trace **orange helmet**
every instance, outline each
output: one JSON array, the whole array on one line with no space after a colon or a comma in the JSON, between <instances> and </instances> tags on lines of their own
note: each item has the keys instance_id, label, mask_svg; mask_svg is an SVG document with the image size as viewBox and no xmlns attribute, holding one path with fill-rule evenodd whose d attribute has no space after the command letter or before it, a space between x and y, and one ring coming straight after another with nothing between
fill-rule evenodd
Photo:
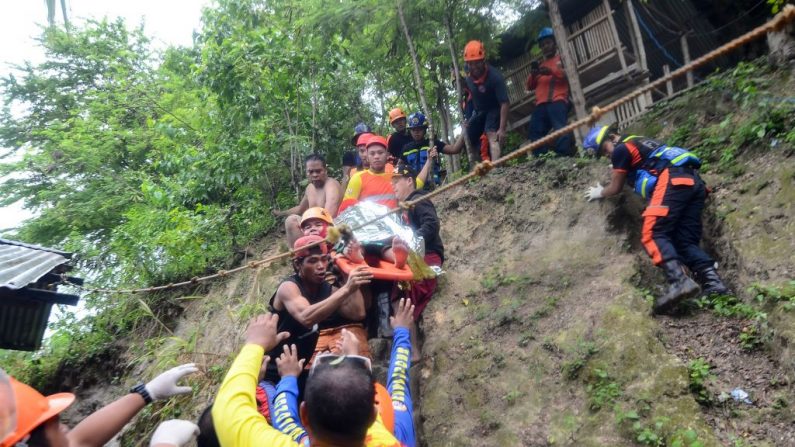
<instances>
[{"instance_id":1,"label":"orange helmet","mask_svg":"<svg viewBox=\"0 0 795 447\"><path fill-rule=\"evenodd\" d=\"M390 124L397 120L398 119L402 118L406 118L406 114L404 112L401 108L397 107L398 108L393 108L389 113L389 120Z\"/></svg>"},{"instance_id":2,"label":"orange helmet","mask_svg":"<svg viewBox=\"0 0 795 447\"><path fill-rule=\"evenodd\" d=\"M472 40L467 43L464 49L464 61L468 62L473 61L481 60L485 59L485 50L482 42L476 40Z\"/></svg>"},{"instance_id":3,"label":"orange helmet","mask_svg":"<svg viewBox=\"0 0 795 447\"><path fill-rule=\"evenodd\" d=\"M319 219L326 222L330 225L333 225L333 220L331 215L325 208L319 207L311 207L304 212L301 217L300 225L303 225L307 220L314 219Z\"/></svg>"},{"instance_id":4,"label":"orange helmet","mask_svg":"<svg viewBox=\"0 0 795 447\"><path fill-rule=\"evenodd\" d=\"M324 238L316 235L310 235L306 236L303 236L296 240L294 244L294 252L293 257L297 259L314 255L321 254L323 255L328 254L328 247ZM313 244L317 244L309 248L306 247ZM318 244L318 242L324 242Z\"/></svg>"},{"instance_id":5,"label":"orange helmet","mask_svg":"<svg viewBox=\"0 0 795 447\"><path fill-rule=\"evenodd\" d=\"M7 431L3 426L5 435L0 441L0 447L11 447L43 423L65 410L75 399L75 395L71 393L59 393L45 397L34 389L29 386L17 381L9 376L9 383L0 385L0 413L10 413L8 420L13 420L15 414L16 424Z\"/></svg>"}]
</instances>

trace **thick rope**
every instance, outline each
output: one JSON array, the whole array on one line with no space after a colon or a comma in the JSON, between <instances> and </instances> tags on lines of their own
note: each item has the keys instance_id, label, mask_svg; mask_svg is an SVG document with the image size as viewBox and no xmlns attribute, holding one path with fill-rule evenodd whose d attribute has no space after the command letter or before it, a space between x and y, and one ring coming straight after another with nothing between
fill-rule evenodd
<instances>
[{"instance_id":1,"label":"thick rope","mask_svg":"<svg viewBox=\"0 0 795 447\"><path fill-rule=\"evenodd\" d=\"M593 125L605 114L648 92L653 90L671 80L679 77L737 48L765 35L770 31L779 30L795 19L795 5L786 5L773 19L692 61L667 75L645 85L603 107L594 106L589 115L551 133L540 139L525 144L515 151L493 161L479 162L471 172L417 199L398 203L398 207L391 209L384 214L351 229L354 231L378 221L388 216L410 208L422 201L431 199L472 180L485 176L496 167L503 165L553 141L583 125ZM133 289L113 289L85 287L72 283L62 274L62 282L88 292L124 294L146 293L167 290L191 285L210 280L225 277L249 269L255 269L279 260L292 257L296 251L292 250L285 253L250 262L230 270L222 270L206 276L190 278L190 280L158 286ZM302 249L314 247L327 241L320 241L303 247Z\"/></svg>"}]
</instances>

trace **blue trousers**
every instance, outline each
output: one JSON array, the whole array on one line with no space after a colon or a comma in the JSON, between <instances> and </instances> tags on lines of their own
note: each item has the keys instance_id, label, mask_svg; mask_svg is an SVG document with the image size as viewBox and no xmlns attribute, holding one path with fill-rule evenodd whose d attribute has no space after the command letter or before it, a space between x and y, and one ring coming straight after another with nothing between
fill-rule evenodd
<instances>
[{"instance_id":1,"label":"blue trousers","mask_svg":"<svg viewBox=\"0 0 795 447\"><path fill-rule=\"evenodd\" d=\"M564 101L554 101L537 105L532 114L528 129L528 136L531 141L535 141L544 137L551 131L557 130L566 126L567 122L569 108L569 104ZM572 138L572 134L568 133L558 139L553 149L560 156L573 156L574 152L571 144ZM550 147L542 147L534 151L534 155L540 155L548 152Z\"/></svg>"},{"instance_id":2,"label":"blue trousers","mask_svg":"<svg viewBox=\"0 0 795 447\"><path fill-rule=\"evenodd\" d=\"M679 260L693 271L699 271L714 264L714 260L702 250L699 245L702 235L702 224L701 219L706 197L706 186L695 171L690 168L669 167L663 170L660 174L649 204L644 211L641 241L656 266L671 260Z\"/></svg>"}]
</instances>

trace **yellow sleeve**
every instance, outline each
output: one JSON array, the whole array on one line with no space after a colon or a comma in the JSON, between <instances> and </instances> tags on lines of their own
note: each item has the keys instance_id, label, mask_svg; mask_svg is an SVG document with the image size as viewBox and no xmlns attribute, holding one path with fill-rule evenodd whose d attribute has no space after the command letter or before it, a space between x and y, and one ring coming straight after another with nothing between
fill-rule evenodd
<instances>
[{"instance_id":1,"label":"yellow sleeve","mask_svg":"<svg viewBox=\"0 0 795 447\"><path fill-rule=\"evenodd\" d=\"M338 215L351 206L355 205L358 201L362 186L362 174L367 171L359 171L350 178L344 196L340 203L338 211Z\"/></svg>"},{"instance_id":2,"label":"yellow sleeve","mask_svg":"<svg viewBox=\"0 0 795 447\"><path fill-rule=\"evenodd\" d=\"M218 391L212 410L212 415L217 435L221 446L226 447L268 446L279 447L299 447L289 436L280 432L268 424L264 417L256 409L255 391L257 384L257 377L264 353L264 349L260 345L246 344L241 350L231 367Z\"/></svg>"},{"instance_id":3,"label":"yellow sleeve","mask_svg":"<svg viewBox=\"0 0 795 447\"><path fill-rule=\"evenodd\" d=\"M416 189L420 190L423 189L425 182L422 180L418 178L416 178Z\"/></svg>"},{"instance_id":4,"label":"yellow sleeve","mask_svg":"<svg viewBox=\"0 0 795 447\"><path fill-rule=\"evenodd\" d=\"M361 175L363 171L354 174L349 181L347 188L344 195L343 200L347 199L351 199L358 200L361 191L362 181Z\"/></svg>"},{"instance_id":5,"label":"yellow sleeve","mask_svg":"<svg viewBox=\"0 0 795 447\"><path fill-rule=\"evenodd\" d=\"M379 414L376 421L369 427L365 441L365 447L401 447L401 445L394 436L384 425Z\"/></svg>"}]
</instances>

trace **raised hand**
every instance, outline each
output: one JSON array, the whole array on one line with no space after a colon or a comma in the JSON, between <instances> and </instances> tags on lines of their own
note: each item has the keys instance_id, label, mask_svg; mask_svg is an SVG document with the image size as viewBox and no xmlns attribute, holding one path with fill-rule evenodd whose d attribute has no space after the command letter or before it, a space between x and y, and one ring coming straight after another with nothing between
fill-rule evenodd
<instances>
[{"instance_id":1,"label":"raised hand","mask_svg":"<svg viewBox=\"0 0 795 447\"><path fill-rule=\"evenodd\" d=\"M255 344L263 347L266 352L274 348L282 341L289 337L289 332L285 332L277 333L278 318L277 314L266 313L253 318L248 325L245 336L245 340L246 344Z\"/></svg>"},{"instance_id":2,"label":"raised hand","mask_svg":"<svg viewBox=\"0 0 795 447\"><path fill-rule=\"evenodd\" d=\"M279 376L284 377L288 376L297 377L301 374L306 359L298 359L297 348L295 344L290 345L284 345L284 351L276 360Z\"/></svg>"}]
</instances>

